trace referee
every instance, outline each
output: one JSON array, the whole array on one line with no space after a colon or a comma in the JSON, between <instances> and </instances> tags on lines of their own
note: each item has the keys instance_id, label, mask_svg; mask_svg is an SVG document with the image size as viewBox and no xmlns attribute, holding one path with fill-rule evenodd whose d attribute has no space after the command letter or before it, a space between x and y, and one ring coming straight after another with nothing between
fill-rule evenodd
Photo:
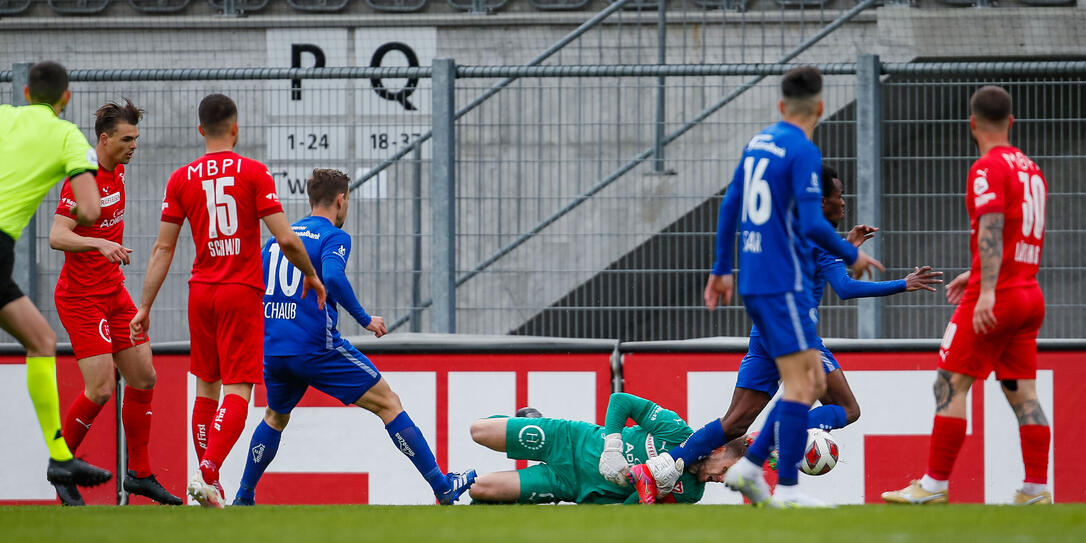
<instances>
[{"instance_id":1,"label":"referee","mask_svg":"<svg viewBox=\"0 0 1086 543\"><path fill-rule=\"evenodd\" d=\"M56 335L40 312L13 281L14 245L44 197L54 185L69 177L76 202L74 217L79 224L92 225L101 212L94 175L98 167L96 154L76 125L57 117L70 100L69 79L64 67L54 62L41 62L30 67L24 94L30 105L15 107L6 104L0 105L0 326L18 340L27 351L27 385L50 456L46 477L50 483L92 486L107 482L113 474L75 458L67 446L61 432L56 374Z\"/></svg>"}]
</instances>

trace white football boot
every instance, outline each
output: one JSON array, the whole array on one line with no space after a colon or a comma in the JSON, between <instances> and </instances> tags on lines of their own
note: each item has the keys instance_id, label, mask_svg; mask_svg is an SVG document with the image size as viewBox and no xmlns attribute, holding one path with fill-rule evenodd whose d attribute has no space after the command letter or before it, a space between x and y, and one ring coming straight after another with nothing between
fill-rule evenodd
<instances>
[{"instance_id":1,"label":"white football boot","mask_svg":"<svg viewBox=\"0 0 1086 543\"><path fill-rule=\"evenodd\" d=\"M948 500L948 492L945 490L933 492L926 491L921 485L919 480L912 480L908 486L900 490L884 492L881 496L884 501L888 503L901 504L912 504L916 505L929 504L945 504Z\"/></svg>"},{"instance_id":2,"label":"white football boot","mask_svg":"<svg viewBox=\"0 0 1086 543\"><path fill-rule=\"evenodd\" d=\"M218 489L214 486L206 483L202 475L202 472L198 469L193 476L188 485L187 490L188 494L203 507L224 509L224 498Z\"/></svg>"},{"instance_id":3,"label":"white football boot","mask_svg":"<svg viewBox=\"0 0 1086 543\"><path fill-rule=\"evenodd\" d=\"M755 464L745 457L743 457L727 470L724 481L725 485L733 490L741 492L754 506L761 506L770 504L771 498L770 490L763 474L762 467Z\"/></svg>"},{"instance_id":4,"label":"white football boot","mask_svg":"<svg viewBox=\"0 0 1086 543\"><path fill-rule=\"evenodd\" d=\"M797 485L789 486L777 485L776 490L772 498L770 505L777 508L833 508L833 505L808 495L800 491Z\"/></svg>"}]
</instances>

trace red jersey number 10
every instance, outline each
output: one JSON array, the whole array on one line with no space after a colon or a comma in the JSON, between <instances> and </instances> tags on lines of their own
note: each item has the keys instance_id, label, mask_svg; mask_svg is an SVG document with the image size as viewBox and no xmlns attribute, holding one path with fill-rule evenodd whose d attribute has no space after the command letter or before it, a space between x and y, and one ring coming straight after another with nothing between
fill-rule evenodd
<instances>
[{"instance_id":1,"label":"red jersey number 10","mask_svg":"<svg viewBox=\"0 0 1086 543\"><path fill-rule=\"evenodd\" d=\"M221 236L232 236L237 232L238 226L236 201L233 197L225 193L225 187L234 186L234 176L227 176L214 179L204 180L202 184L206 197L209 220L208 233L209 239L215 239Z\"/></svg>"}]
</instances>

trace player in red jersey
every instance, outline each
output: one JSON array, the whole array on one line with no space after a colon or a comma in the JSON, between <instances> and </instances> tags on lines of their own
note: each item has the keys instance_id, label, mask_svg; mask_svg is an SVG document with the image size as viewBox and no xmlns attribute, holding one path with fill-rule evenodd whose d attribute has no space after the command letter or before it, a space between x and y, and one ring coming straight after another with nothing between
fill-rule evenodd
<instances>
[{"instance_id":1,"label":"player in red jersey","mask_svg":"<svg viewBox=\"0 0 1086 543\"><path fill-rule=\"evenodd\" d=\"M922 479L901 490L882 493L883 500L893 503L946 503L947 481L966 434L966 396L974 380L984 380L994 370L1018 419L1025 472L1024 484L1013 499L1016 505L1053 503L1047 486L1050 428L1036 395L1036 338L1045 314L1044 298L1036 279L1044 237L1047 184L1039 167L1009 142L1009 130L1013 120L1010 95L1001 87L987 86L976 91L971 99L970 127L982 156L970 168L966 204L971 223L971 268L947 285L948 302L959 304L943 337L935 389L936 412L930 444L927 472Z\"/></svg>"},{"instance_id":2,"label":"player in red jersey","mask_svg":"<svg viewBox=\"0 0 1086 543\"><path fill-rule=\"evenodd\" d=\"M145 337L149 327L149 312L169 269L182 224L187 218L197 251L189 284L190 372L198 378L192 417L193 440L200 466L188 486L188 493L204 507L223 507L223 493L217 471L243 430L253 385L262 382L264 321L260 222L262 218L284 254L303 275L302 292L313 289L322 308L326 292L300 240L290 227L266 166L232 151L238 140L237 105L225 94L206 95L199 105L199 131L205 139L207 154L172 173L166 188L159 232L148 266L139 310L129 325L133 341Z\"/></svg>"},{"instance_id":3,"label":"player in red jersey","mask_svg":"<svg viewBox=\"0 0 1086 543\"><path fill-rule=\"evenodd\" d=\"M126 382L123 399L122 418L127 444L129 467L123 486L128 492L145 496L164 504L181 505L181 499L165 490L151 473L148 451L151 416L151 402L156 376L147 339L132 341L125 331L136 310L127 290L120 264L129 264L130 250L123 246L124 217L126 209L125 168L137 147L139 133L137 125L144 112L126 99L124 105L108 103L97 109L95 126L98 167L96 181L100 198L101 214L94 224L80 227L72 217L75 201L70 184L65 181L50 234L50 247L64 252L65 259L55 291L55 301L59 317L68 334L85 383L85 391L71 405L64 420L63 435L71 451L76 451L102 407L112 395L115 387L114 367L120 371ZM69 483L54 485L64 505L84 505L76 486ZM113 329L122 331L114 337L111 333Z\"/></svg>"}]
</instances>

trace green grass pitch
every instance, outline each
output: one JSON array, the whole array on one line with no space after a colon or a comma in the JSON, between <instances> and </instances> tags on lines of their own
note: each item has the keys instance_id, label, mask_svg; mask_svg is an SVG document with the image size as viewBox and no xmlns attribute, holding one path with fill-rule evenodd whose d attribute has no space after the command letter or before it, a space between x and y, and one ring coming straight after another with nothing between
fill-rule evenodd
<instances>
[{"instance_id":1,"label":"green grass pitch","mask_svg":"<svg viewBox=\"0 0 1086 543\"><path fill-rule=\"evenodd\" d=\"M154 543L202 541L220 543L261 542L467 542L556 543L653 542L684 543L690 541L737 542L773 542L932 541L940 543L983 541L1013 542L1038 541L1086 541L1086 504L1026 508L968 505L920 507L850 506L829 510L759 510L743 506L476 506L462 507L410 506L272 506L207 511L196 507L0 507L0 542L108 542L143 541Z\"/></svg>"}]
</instances>

